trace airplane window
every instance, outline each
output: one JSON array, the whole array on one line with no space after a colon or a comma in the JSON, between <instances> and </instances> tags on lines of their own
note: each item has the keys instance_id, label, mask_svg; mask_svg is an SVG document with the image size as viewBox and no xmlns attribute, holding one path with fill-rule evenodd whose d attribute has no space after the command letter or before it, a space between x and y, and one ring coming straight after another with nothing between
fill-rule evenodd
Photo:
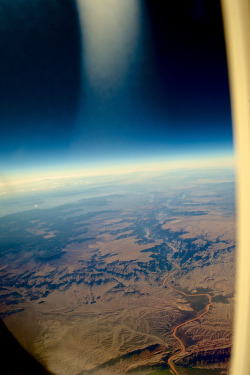
<instances>
[{"instance_id":1,"label":"airplane window","mask_svg":"<svg viewBox=\"0 0 250 375\"><path fill-rule=\"evenodd\" d=\"M44 373L58 375L108 374L189 375L216 375L229 374L232 341L235 292L235 163L226 54L220 1L188 0L171 3L161 0L58 0L14 1L0 0L1 23L0 98L1 131L0 208L0 312L7 351L13 350L16 365L7 361L5 353L1 360L8 374Z\"/></svg>"}]
</instances>

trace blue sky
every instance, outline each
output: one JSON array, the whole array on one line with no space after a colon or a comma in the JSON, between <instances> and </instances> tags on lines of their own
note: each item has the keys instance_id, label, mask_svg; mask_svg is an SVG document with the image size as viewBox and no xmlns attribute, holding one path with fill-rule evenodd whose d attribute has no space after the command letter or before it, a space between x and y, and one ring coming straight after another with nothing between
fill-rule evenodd
<instances>
[{"instance_id":1,"label":"blue sky","mask_svg":"<svg viewBox=\"0 0 250 375\"><path fill-rule=\"evenodd\" d=\"M0 3L1 31L1 47L4 52L0 62L1 86L0 97L1 135L0 146L1 168L0 173L5 174L10 170L24 170L30 168L62 167L77 164L90 165L116 162L150 160L161 158L180 159L233 154L232 129L225 49L219 1L200 0L194 1L167 2L163 0L126 1L120 0L80 0L65 0L9 1L5 0Z\"/></svg>"}]
</instances>

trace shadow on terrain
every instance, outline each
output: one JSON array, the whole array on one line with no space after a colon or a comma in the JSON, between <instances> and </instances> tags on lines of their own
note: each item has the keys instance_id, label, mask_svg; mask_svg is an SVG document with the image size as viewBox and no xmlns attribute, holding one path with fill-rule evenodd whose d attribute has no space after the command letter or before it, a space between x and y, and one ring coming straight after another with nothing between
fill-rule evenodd
<instances>
[{"instance_id":1,"label":"shadow on terrain","mask_svg":"<svg viewBox=\"0 0 250 375\"><path fill-rule=\"evenodd\" d=\"M1 339L0 366L0 373L6 375L54 375L48 371L22 347L10 332L2 321L0 319L0 335Z\"/></svg>"}]
</instances>

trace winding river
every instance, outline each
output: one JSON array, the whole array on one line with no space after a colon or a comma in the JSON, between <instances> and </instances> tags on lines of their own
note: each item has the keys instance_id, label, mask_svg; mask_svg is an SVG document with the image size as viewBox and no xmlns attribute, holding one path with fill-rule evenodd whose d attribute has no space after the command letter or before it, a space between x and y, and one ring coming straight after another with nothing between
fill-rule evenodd
<instances>
[{"instance_id":1,"label":"winding river","mask_svg":"<svg viewBox=\"0 0 250 375\"><path fill-rule=\"evenodd\" d=\"M206 306L205 310L201 314L194 318L188 320L180 324L175 327L172 334L175 339L179 342L180 346L180 350L179 352L172 355L168 360L168 364L172 370L176 375L180 375L178 371L177 371L173 362L179 355L185 352L185 346L183 342L177 335L177 330L181 327L189 323L199 319L206 314L209 310L212 303L210 294L206 293L202 294L188 294L184 292L180 291L176 289L171 286L168 286L170 288L179 293L185 295L183 296L191 297L206 296L208 299L208 303ZM167 280L176 272L174 271L173 271L165 278L163 282L163 286L167 286L166 284ZM177 265L175 266L179 268Z\"/></svg>"}]
</instances>

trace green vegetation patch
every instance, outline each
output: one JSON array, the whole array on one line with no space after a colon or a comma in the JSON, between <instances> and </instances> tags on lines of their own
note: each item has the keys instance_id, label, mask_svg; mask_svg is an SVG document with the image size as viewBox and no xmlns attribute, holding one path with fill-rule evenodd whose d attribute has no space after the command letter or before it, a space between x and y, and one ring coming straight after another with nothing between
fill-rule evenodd
<instances>
[{"instance_id":1,"label":"green vegetation patch","mask_svg":"<svg viewBox=\"0 0 250 375\"><path fill-rule=\"evenodd\" d=\"M190 304L194 311L200 312L205 309L209 301L207 296L205 295L195 295L193 296L184 296Z\"/></svg>"},{"instance_id":2,"label":"green vegetation patch","mask_svg":"<svg viewBox=\"0 0 250 375\"><path fill-rule=\"evenodd\" d=\"M227 298L229 297L222 295L216 295L218 296L214 296L212 299L212 302L217 303L221 303L226 304L230 303L229 302Z\"/></svg>"},{"instance_id":3,"label":"green vegetation patch","mask_svg":"<svg viewBox=\"0 0 250 375\"><path fill-rule=\"evenodd\" d=\"M206 294L208 293L201 292L197 290L197 292L192 295L191 296L191 292L187 289L179 288L178 285L176 289L189 295L189 296L184 295L180 293L179 292L180 296L181 296L187 300L187 301L191 306L195 313L202 312L203 309L204 311L209 301L208 298L208 296L204 295L197 295L200 294ZM178 293L177 290L176 293Z\"/></svg>"}]
</instances>

